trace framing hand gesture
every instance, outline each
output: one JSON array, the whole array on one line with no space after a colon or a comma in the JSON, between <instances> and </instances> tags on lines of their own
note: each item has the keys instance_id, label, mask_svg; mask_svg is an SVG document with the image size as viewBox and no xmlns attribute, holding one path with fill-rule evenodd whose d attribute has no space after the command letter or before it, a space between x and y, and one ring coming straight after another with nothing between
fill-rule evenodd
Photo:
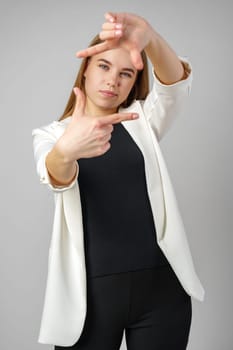
<instances>
[{"instance_id":1,"label":"framing hand gesture","mask_svg":"<svg viewBox=\"0 0 233 350\"><path fill-rule=\"evenodd\" d=\"M121 47L129 51L133 65L139 70L143 68L143 64L140 53L148 44L150 40L151 34L151 28L148 22L143 18L133 14L125 13L112 13L108 12L105 15L106 22L102 26L102 30L99 34L101 40L104 42L77 52L76 55L78 57L85 57L94 55L102 52L108 50L113 49L117 47Z\"/></svg>"},{"instance_id":2,"label":"framing hand gesture","mask_svg":"<svg viewBox=\"0 0 233 350\"><path fill-rule=\"evenodd\" d=\"M103 155L110 147L109 141L111 137L111 133L113 130L113 124L119 123L122 121L138 119L138 113L116 113L100 117L92 117L85 114L85 109L86 99L84 93L75 86L74 91L76 97L76 101L74 111L72 115L72 119L61 138L57 143L60 147L62 154L66 154L66 159L70 162L75 161L80 158L88 158Z\"/></svg>"}]
</instances>

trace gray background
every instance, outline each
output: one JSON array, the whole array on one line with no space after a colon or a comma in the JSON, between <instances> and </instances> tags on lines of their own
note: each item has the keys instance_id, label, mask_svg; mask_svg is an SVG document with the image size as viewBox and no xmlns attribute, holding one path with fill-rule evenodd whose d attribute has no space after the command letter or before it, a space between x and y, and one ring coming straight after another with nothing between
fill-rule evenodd
<instances>
[{"instance_id":1,"label":"gray background","mask_svg":"<svg viewBox=\"0 0 233 350\"><path fill-rule=\"evenodd\" d=\"M186 228L197 270L206 290L206 298L204 304L193 300L193 319L188 350L231 350L233 345L232 286L232 160L232 71L232 2L224 0L192 1L185 0L141 1L103 1L99 2L70 0L50 1L9 0L0 2L0 40L1 46L0 65L1 165L1 211L0 260L1 278L0 347L5 350L19 348L24 350L53 349L48 345L42 345L37 342L46 282L48 249L50 239L53 210L53 198L51 192L40 184L36 174L32 150L31 130L58 118L62 112L70 92L79 64L74 54L77 50L85 47L93 35L100 30L104 12L109 10L134 12L146 17L179 54L188 56L192 62L194 73L192 93L186 110L161 143L173 183ZM124 338L121 349L125 349Z\"/></svg>"}]
</instances>

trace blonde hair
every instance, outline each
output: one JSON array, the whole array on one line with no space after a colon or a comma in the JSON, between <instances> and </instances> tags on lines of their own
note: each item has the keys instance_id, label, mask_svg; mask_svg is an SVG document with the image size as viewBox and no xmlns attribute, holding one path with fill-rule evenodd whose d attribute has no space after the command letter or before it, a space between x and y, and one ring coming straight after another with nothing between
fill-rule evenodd
<instances>
[{"instance_id":1,"label":"blonde hair","mask_svg":"<svg viewBox=\"0 0 233 350\"><path fill-rule=\"evenodd\" d=\"M143 100L145 99L149 91L149 83L148 66L147 57L143 49L141 53L143 64L143 69L138 72L136 80L127 98L120 106L126 108L132 103L134 99L138 99ZM84 74L90 57L85 57L82 61L75 81L73 87L77 87L81 89L85 94L85 79ZM71 93L64 111L62 115L58 120L62 120L72 115L75 105L76 98L75 94L72 89ZM90 43L89 47L103 42L97 34Z\"/></svg>"}]
</instances>

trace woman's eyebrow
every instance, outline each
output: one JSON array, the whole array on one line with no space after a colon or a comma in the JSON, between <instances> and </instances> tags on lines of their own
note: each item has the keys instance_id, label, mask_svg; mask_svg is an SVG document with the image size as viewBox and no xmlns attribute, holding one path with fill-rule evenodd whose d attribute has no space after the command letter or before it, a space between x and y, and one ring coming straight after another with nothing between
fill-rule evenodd
<instances>
[{"instance_id":1,"label":"woman's eyebrow","mask_svg":"<svg viewBox=\"0 0 233 350\"><path fill-rule=\"evenodd\" d=\"M111 62L103 58L101 58L97 60L98 62L101 61L111 66L113 64ZM124 71L128 71L134 74L135 74L135 72L132 68L128 68L126 67L121 69Z\"/></svg>"}]
</instances>

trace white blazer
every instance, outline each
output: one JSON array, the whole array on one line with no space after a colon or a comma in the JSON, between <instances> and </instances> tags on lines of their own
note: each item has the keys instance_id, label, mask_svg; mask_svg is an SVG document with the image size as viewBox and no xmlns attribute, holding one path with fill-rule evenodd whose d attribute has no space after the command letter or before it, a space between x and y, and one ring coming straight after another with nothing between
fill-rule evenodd
<instances>
[{"instance_id":1,"label":"white blazer","mask_svg":"<svg viewBox=\"0 0 233 350\"><path fill-rule=\"evenodd\" d=\"M45 159L47 154L64 131L71 118L71 116L62 121L55 121L46 126L32 130L34 152L37 169L41 182L48 185L54 192L55 200L55 208L53 228L48 257L48 273L44 304L38 343L68 346L75 344L81 335L85 320L87 307L86 296L86 274L82 215L79 188L77 178L67 187L53 187L50 180L45 164ZM154 80L152 89L144 102L136 100L126 109L120 110L129 112L133 111L139 113L139 119L132 121L121 122L132 137L143 153L145 161L145 169L147 188L157 233L157 240L158 244L168 260L186 292L191 296L200 301L204 300L204 290L195 270L184 228L173 189L160 147L159 142L177 116L190 92L192 77L191 66L187 59L181 58L189 75L186 79L168 86L161 83L153 73Z\"/></svg>"}]
</instances>

